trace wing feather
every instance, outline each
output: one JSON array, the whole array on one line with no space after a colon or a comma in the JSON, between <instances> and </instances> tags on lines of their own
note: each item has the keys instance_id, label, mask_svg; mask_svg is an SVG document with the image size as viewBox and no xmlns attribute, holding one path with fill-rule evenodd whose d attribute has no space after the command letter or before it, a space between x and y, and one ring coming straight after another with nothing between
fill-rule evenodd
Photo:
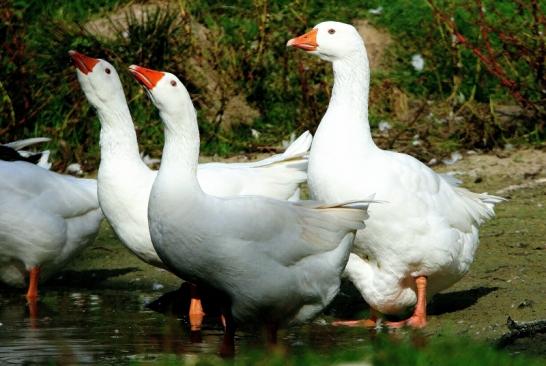
<instances>
[{"instance_id":1,"label":"wing feather","mask_svg":"<svg viewBox=\"0 0 546 366\"><path fill-rule=\"evenodd\" d=\"M337 247L348 232L353 232L365 227L364 222L367 217L367 207L371 201L367 200L336 205L312 204L297 204L269 199L256 199L256 197L240 197L236 198L223 199L223 221L217 231L223 233L226 237L237 238L234 242L255 246L262 252L284 265L290 265L297 262L303 258L311 255L329 251Z\"/></svg>"}]
</instances>

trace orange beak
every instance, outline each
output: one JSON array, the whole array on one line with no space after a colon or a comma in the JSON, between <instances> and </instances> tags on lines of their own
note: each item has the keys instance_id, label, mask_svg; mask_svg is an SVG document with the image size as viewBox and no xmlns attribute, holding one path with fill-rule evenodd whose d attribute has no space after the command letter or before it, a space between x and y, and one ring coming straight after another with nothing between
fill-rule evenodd
<instances>
[{"instance_id":1,"label":"orange beak","mask_svg":"<svg viewBox=\"0 0 546 366\"><path fill-rule=\"evenodd\" d=\"M315 51L318 46L317 41L316 43L316 38L318 31L317 29L312 29L312 30L298 37L291 39L286 43L289 48L290 46L295 47L302 49L306 51Z\"/></svg>"},{"instance_id":2,"label":"orange beak","mask_svg":"<svg viewBox=\"0 0 546 366\"><path fill-rule=\"evenodd\" d=\"M137 65L131 65L128 70L132 73L136 80L149 90L153 89L156 85L162 78L165 74L162 72L150 69L145 68Z\"/></svg>"},{"instance_id":3,"label":"orange beak","mask_svg":"<svg viewBox=\"0 0 546 366\"><path fill-rule=\"evenodd\" d=\"M99 59L92 58L71 49L68 53L72 59L74 64L80 71L86 75L93 71L94 66L99 62Z\"/></svg>"}]
</instances>

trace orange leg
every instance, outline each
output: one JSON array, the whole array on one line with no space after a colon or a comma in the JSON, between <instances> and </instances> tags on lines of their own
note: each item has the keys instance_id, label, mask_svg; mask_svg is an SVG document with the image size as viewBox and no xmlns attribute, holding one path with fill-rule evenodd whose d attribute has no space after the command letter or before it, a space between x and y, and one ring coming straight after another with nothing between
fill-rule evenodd
<instances>
[{"instance_id":1,"label":"orange leg","mask_svg":"<svg viewBox=\"0 0 546 366\"><path fill-rule=\"evenodd\" d=\"M28 301L35 301L38 297L38 286L39 276L40 270L38 266L34 267L30 270L29 286L28 289L26 296Z\"/></svg>"},{"instance_id":2,"label":"orange leg","mask_svg":"<svg viewBox=\"0 0 546 366\"><path fill-rule=\"evenodd\" d=\"M191 331L199 331L201 328L202 322L205 314L202 307L200 296L197 290L197 286L192 284L191 291L191 299L189 311L189 316Z\"/></svg>"},{"instance_id":3,"label":"orange leg","mask_svg":"<svg viewBox=\"0 0 546 366\"><path fill-rule=\"evenodd\" d=\"M353 320L337 321L332 322L332 325L337 326L361 327L372 328L376 326L377 318L377 313L375 309L371 308L370 313L370 318L368 319Z\"/></svg>"},{"instance_id":4,"label":"orange leg","mask_svg":"<svg viewBox=\"0 0 546 366\"><path fill-rule=\"evenodd\" d=\"M426 316L426 305L427 301L426 298L427 276L420 276L415 278L416 285L417 291L417 302L414 311L413 315L409 318L403 321L395 322L384 322L388 327L395 328L406 326L409 326L415 328L421 328L425 327L427 323Z\"/></svg>"},{"instance_id":5,"label":"orange leg","mask_svg":"<svg viewBox=\"0 0 546 366\"><path fill-rule=\"evenodd\" d=\"M29 317L32 328L37 328L36 321L38 317L38 306L37 302L38 296L38 286L40 269L36 266L31 269L29 279L29 285L28 290L26 296L28 302L29 312Z\"/></svg>"}]
</instances>

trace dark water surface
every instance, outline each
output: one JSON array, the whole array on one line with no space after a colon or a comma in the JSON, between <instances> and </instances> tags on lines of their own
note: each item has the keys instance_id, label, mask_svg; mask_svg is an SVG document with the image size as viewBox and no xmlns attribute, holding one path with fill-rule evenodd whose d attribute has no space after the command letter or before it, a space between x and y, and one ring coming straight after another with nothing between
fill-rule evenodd
<instances>
[{"instance_id":1,"label":"dark water surface","mask_svg":"<svg viewBox=\"0 0 546 366\"><path fill-rule=\"evenodd\" d=\"M162 354L169 353L181 354L186 353L215 353L222 334L220 329L204 330L202 343L191 343L183 322L174 317L161 314L148 309L145 305L152 301L157 294L150 295L116 291L99 292L58 292L50 291L42 295L37 319L30 319L23 295L12 293L0 297L0 364L42 364L51 361L62 364L120 364L135 359L150 361Z\"/></svg>"},{"instance_id":2,"label":"dark water surface","mask_svg":"<svg viewBox=\"0 0 546 366\"><path fill-rule=\"evenodd\" d=\"M111 290L71 292L50 290L42 293L38 306L39 312L35 319L31 319L24 295L20 292L0 292L0 365L67 364L127 364L135 360L148 362L163 358L168 354L180 356L195 354L217 354L223 332L217 319L210 319L205 323L200 342L192 341L187 323L171 315L166 315L149 309L146 305L158 298L158 293L149 293ZM315 349L327 352L332 346L366 344L365 339L353 335L342 337L339 328L314 324L301 328L295 328L283 334L282 343L295 351L311 346ZM237 347L259 347L263 344L260 334L237 333Z\"/></svg>"}]
</instances>

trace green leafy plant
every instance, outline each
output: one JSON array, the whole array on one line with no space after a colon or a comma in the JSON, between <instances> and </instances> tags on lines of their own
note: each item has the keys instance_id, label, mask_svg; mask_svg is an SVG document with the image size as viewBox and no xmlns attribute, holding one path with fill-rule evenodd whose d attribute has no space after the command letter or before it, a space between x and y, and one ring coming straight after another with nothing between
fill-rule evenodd
<instances>
[{"instance_id":1,"label":"green leafy plant","mask_svg":"<svg viewBox=\"0 0 546 366\"><path fill-rule=\"evenodd\" d=\"M332 82L331 65L285 47L287 40L306 31L320 21L331 19L346 22L362 19L389 33L392 38L380 67L372 72L370 115L372 128L387 120L392 129L376 134L376 141L383 147L411 153L423 160L444 156L457 149L491 149L507 143L541 143L544 139L545 100L544 53L544 5L538 1L504 0L422 0L411 2L404 0L349 0L344 2L239 0L227 4L209 0L142 3L122 0L101 0L85 6L82 0L67 2L60 0L45 2L7 0L0 5L0 34L3 50L0 56L0 92L2 115L0 129L4 141L35 135L50 136L56 168L61 169L73 160L82 163L89 169L96 169L98 158L98 121L80 91L66 52L71 49L109 60L119 70L135 121L142 150L155 155L161 154L162 129L156 112L140 88L124 70L131 63L172 72L178 75L188 88L198 111L203 153L224 155L254 151L275 151L280 141L309 128L313 133L328 105ZM409 60L418 53L425 61L423 70L414 69Z\"/></svg>"}]
</instances>

